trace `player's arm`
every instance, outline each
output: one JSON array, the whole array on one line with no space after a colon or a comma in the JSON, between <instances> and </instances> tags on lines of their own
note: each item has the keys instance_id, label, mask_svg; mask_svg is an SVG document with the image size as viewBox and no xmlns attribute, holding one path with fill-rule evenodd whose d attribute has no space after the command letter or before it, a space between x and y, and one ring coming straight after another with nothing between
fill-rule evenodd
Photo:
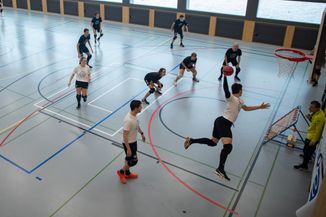
<instances>
[{"instance_id":1,"label":"player's arm","mask_svg":"<svg viewBox=\"0 0 326 217\"><path fill-rule=\"evenodd\" d=\"M173 22L171 26L171 31L173 31L175 24L175 22Z\"/></svg>"},{"instance_id":2,"label":"player's arm","mask_svg":"<svg viewBox=\"0 0 326 217\"><path fill-rule=\"evenodd\" d=\"M77 71L77 69L76 67L70 77L68 84L69 88L71 84L71 82Z\"/></svg>"},{"instance_id":3,"label":"player's arm","mask_svg":"<svg viewBox=\"0 0 326 217\"><path fill-rule=\"evenodd\" d=\"M88 83L92 82L91 81L91 76L90 69L88 69Z\"/></svg>"},{"instance_id":4,"label":"player's arm","mask_svg":"<svg viewBox=\"0 0 326 217\"><path fill-rule=\"evenodd\" d=\"M228 66L228 62L227 55L225 53L224 61L226 65L227 66Z\"/></svg>"},{"instance_id":5,"label":"player's arm","mask_svg":"<svg viewBox=\"0 0 326 217\"><path fill-rule=\"evenodd\" d=\"M186 23L184 28L185 32L188 32L189 28L188 30L188 24Z\"/></svg>"},{"instance_id":6,"label":"player's arm","mask_svg":"<svg viewBox=\"0 0 326 217\"><path fill-rule=\"evenodd\" d=\"M239 67L240 66L241 56L238 56L238 58L237 63L238 61L237 67Z\"/></svg>"},{"instance_id":7,"label":"player's arm","mask_svg":"<svg viewBox=\"0 0 326 217\"><path fill-rule=\"evenodd\" d=\"M265 103L263 102L262 104L255 106L249 106L243 105L242 108L243 110L248 111L252 111L260 109L266 109L270 107L270 104L269 103Z\"/></svg>"},{"instance_id":8,"label":"player's arm","mask_svg":"<svg viewBox=\"0 0 326 217\"><path fill-rule=\"evenodd\" d=\"M125 130L123 130L123 143L125 144L127 151L127 156L130 157L132 153L131 154L131 149L129 143L128 137L129 135L129 131Z\"/></svg>"},{"instance_id":9,"label":"player's arm","mask_svg":"<svg viewBox=\"0 0 326 217\"><path fill-rule=\"evenodd\" d=\"M142 138L142 141L145 142L146 140L145 136L139 125L138 126L138 133L141 134Z\"/></svg>"},{"instance_id":10,"label":"player's arm","mask_svg":"<svg viewBox=\"0 0 326 217\"><path fill-rule=\"evenodd\" d=\"M77 50L78 56L80 59L81 56L79 47L80 45L79 41L77 44Z\"/></svg>"},{"instance_id":11,"label":"player's arm","mask_svg":"<svg viewBox=\"0 0 326 217\"><path fill-rule=\"evenodd\" d=\"M88 42L88 43L92 53L93 53L93 50L89 39Z\"/></svg>"},{"instance_id":12,"label":"player's arm","mask_svg":"<svg viewBox=\"0 0 326 217\"><path fill-rule=\"evenodd\" d=\"M225 95L226 98L230 98L231 94L229 90L227 78L228 77L224 76L223 87L223 88Z\"/></svg>"}]
</instances>

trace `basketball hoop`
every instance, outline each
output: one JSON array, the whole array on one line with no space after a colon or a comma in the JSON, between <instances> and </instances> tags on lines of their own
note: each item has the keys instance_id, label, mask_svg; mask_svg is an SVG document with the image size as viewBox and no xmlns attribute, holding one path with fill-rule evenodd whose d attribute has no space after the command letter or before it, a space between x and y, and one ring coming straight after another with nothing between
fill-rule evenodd
<instances>
[{"instance_id":1,"label":"basketball hoop","mask_svg":"<svg viewBox=\"0 0 326 217\"><path fill-rule=\"evenodd\" d=\"M303 52L298 50L286 48L280 48L275 50L274 54L277 58L278 56L279 64L279 71L278 76L281 77L288 77L293 76L293 74L296 68L298 63L301 62L311 59L311 56L307 55Z\"/></svg>"}]
</instances>

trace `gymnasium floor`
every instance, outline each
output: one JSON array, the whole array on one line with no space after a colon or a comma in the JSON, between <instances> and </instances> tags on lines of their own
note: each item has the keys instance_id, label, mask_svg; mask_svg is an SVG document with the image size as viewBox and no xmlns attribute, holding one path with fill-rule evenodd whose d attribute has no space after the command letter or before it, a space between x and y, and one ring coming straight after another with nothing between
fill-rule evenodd
<instances>
[{"instance_id":1,"label":"gymnasium floor","mask_svg":"<svg viewBox=\"0 0 326 217\"><path fill-rule=\"evenodd\" d=\"M66 86L70 75L77 63L76 43L84 27L88 27L90 20L7 9L0 23L0 139L6 141L0 149L0 217L33 217L56 216L68 217L111 216L117 217L132 216L152 217L181 216L198 217L235 216L254 217L295 216L295 210L306 202L311 174L293 170L293 165L301 161L298 149L290 150L273 142L260 147L264 134L272 121L298 105L302 105L305 113L311 100L321 98L322 86L312 88L306 82L310 65L300 62L291 81L277 76L278 68L277 60L273 55L274 46L240 42L243 53L240 77L244 86L243 98L247 105L269 102L273 106L268 110L246 112L242 111L233 129L234 139L234 148L227 161L226 170L231 179L230 183L220 179L212 173L218 164L221 145L214 148L194 144L187 152L183 147L183 137L190 135L194 137L210 137L214 120L222 113L224 105L224 94L221 84L217 80L217 74L226 49L232 44L233 40L214 38L188 33L185 37L185 48L180 48L177 42L174 50L169 49L171 35L169 31L108 22L104 23L104 35L99 46L94 47L92 81L89 90L89 99L77 112L74 88ZM116 172L121 166L124 160L121 129L123 118L128 111L130 99L141 99L147 90L143 78L147 72L158 70L161 66L167 68L169 74L162 79L164 86L162 97L152 96L148 99L151 103L138 117L147 138L146 144L139 141L139 164L133 169L141 176L137 180L129 181L127 185L120 184ZM172 82L178 72L177 68L182 59L195 51L198 55L198 68L200 83L193 85L189 72L175 88Z\"/></svg>"}]
</instances>

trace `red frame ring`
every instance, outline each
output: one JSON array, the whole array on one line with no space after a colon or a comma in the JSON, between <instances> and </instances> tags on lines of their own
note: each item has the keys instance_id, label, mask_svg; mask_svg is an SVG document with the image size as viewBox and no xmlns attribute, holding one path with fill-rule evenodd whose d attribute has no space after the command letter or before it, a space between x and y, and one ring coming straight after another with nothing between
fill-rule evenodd
<instances>
[{"instance_id":1,"label":"red frame ring","mask_svg":"<svg viewBox=\"0 0 326 217\"><path fill-rule=\"evenodd\" d=\"M280 58L290 60L288 61L297 62L302 62L307 60L307 58L304 52L298 50L286 48L279 48L274 51L274 55ZM302 56L303 57L290 57L284 56L278 53L280 51L286 51L298 54Z\"/></svg>"}]
</instances>

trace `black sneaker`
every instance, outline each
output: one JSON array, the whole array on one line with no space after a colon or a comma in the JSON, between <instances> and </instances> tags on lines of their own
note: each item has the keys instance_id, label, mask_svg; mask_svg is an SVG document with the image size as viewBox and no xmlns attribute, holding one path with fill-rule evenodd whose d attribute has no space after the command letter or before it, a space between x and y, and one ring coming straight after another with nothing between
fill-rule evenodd
<instances>
[{"instance_id":1,"label":"black sneaker","mask_svg":"<svg viewBox=\"0 0 326 217\"><path fill-rule=\"evenodd\" d=\"M241 79L237 76L234 77L236 81L241 82Z\"/></svg>"},{"instance_id":2,"label":"black sneaker","mask_svg":"<svg viewBox=\"0 0 326 217\"><path fill-rule=\"evenodd\" d=\"M221 81L222 80L222 76L221 75L218 79L218 81Z\"/></svg>"},{"instance_id":3,"label":"black sneaker","mask_svg":"<svg viewBox=\"0 0 326 217\"><path fill-rule=\"evenodd\" d=\"M214 172L215 174L222 178L228 180L226 181L230 181L230 179L227 175L225 171L221 169L216 169Z\"/></svg>"},{"instance_id":4,"label":"black sneaker","mask_svg":"<svg viewBox=\"0 0 326 217\"><path fill-rule=\"evenodd\" d=\"M300 165L294 165L294 169L297 169L308 170L308 166L304 166L303 164L298 164Z\"/></svg>"},{"instance_id":5,"label":"black sneaker","mask_svg":"<svg viewBox=\"0 0 326 217\"><path fill-rule=\"evenodd\" d=\"M150 104L146 99L142 99L142 102L148 105Z\"/></svg>"},{"instance_id":6,"label":"black sneaker","mask_svg":"<svg viewBox=\"0 0 326 217\"><path fill-rule=\"evenodd\" d=\"M76 108L78 111L80 109L81 105L79 103Z\"/></svg>"},{"instance_id":7,"label":"black sneaker","mask_svg":"<svg viewBox=\"0 0 326 217\"><path fill-rule=\"evenodd\" d=\"M86 102L87 101L87 97L83 97L83 101Z\"/></svg>"},{"instance_id":8,"label":"black sneaker","mask_svg":"<svg viewBox=\"0 0 326 217\"><path fill-rule=\"evenodd\" d=\"M170 47L170 49L173 49L173 44L171 42Z\"/></svg>"},{"instance_id":9,"label":"black sneaker","mask_svg":"<svg viewBox=\"0 0 326 217\"><path fill-rule=\"evenodd\" d=\"M194 83L195 82L199 82L200 81L196 78L193 78Z\"/></svg>"},{"instance_id":10,"label":"black sneaker","mask_svg":"<svg viewBox=\"0 0 326 217\"><path fill-rule=\"evenodd\" d=\"M318 85L318 82L316 81L314 81L312 85L314 87Z\"/></svg>"},{"instance_id":11,"label":"black sneaker","mask_svg":"<svg viewBox=\"0 0 326 217\"><path fill-rule=\"evenodd\" d=\"M180 47L185 47L182 42L180 45Z\"/></svg>"}]
</instances>

